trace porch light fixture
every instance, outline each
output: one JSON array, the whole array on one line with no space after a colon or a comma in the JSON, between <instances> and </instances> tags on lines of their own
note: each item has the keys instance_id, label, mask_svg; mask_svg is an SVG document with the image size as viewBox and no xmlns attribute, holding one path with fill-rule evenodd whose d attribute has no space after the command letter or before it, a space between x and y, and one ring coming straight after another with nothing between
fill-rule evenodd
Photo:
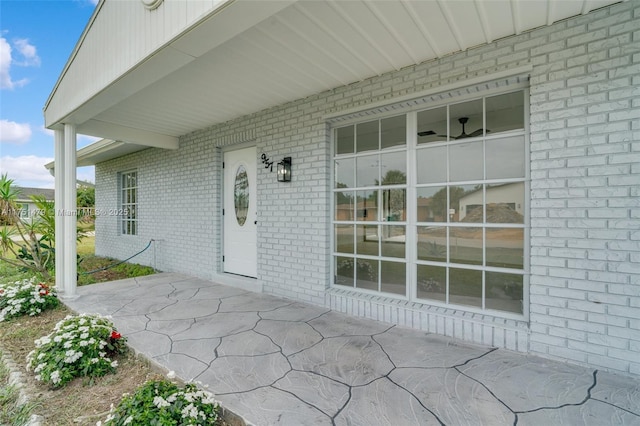
<instances>
[{"instance_id":1,"label":"porch light fixture","mask_svg":"<svg viewBox=\"0 0 640 426\"><path fill-rule=\"evenodd\" d=\"M277 178L278 182L291 182L291 166L292 162L291 157L285 157L282 161L277 164Z\"/></svg>"}]
</instances>

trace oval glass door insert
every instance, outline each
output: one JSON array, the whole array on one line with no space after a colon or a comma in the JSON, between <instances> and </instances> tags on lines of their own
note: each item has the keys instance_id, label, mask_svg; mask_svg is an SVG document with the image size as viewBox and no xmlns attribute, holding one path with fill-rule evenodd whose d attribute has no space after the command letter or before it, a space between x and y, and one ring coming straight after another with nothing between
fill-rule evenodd
<instances>
[{"instance_id":1,"label":"oval glass door insert","mask_svg":"<svg viewBox=\"0 0 640 426\"><path fill-rule=\"evenodd\" d=\"M237 222L242 227L245 223L247 218L249 203L249 187L248 176L245 167L241 165L238 168L236 173L234 189L234 203Z\"/></svg>"}]
</instances>

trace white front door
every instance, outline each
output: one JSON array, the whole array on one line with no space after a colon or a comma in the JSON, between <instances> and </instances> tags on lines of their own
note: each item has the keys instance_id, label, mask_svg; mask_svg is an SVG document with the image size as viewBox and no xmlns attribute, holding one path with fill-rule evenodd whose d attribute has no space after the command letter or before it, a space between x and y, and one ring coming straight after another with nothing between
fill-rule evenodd
<instances>
[{"instance_id":1,"label":"white front door","mask_svg":"<svg viewBox=\"0 0 640 426\"><path fill-rule=\"evenodd\" d=\"M257 277L257 212L256 207L257 201L256 180L257 164L255 147L224 152L224 256L223 260L225 272L252 277Z\"/></svg>"}]
</instances>

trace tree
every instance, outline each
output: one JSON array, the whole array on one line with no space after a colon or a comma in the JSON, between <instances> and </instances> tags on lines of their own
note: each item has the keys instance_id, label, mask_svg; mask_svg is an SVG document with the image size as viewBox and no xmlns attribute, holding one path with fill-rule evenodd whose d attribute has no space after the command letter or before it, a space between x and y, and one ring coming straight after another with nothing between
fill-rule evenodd
<instances>
[{"instance_id":1,"label":"tree","mask_svg":"<svg viewBox=\"0 0 640 426\"><path fill-rule=\"evenodd\" d=\"M4 225L0 230L0 259L14 266L31 270L39 274L47 281L51 279L51 274L55 266L55 212L54 203L46 200L44 196L30 196L36 206L29 218L20 218L17 200L19 192L13 185L14 181L5 174L0 177L0 208L6 216L8 221L12 226ZM82 233L78 233L78 238L82 238Z\"/></svg>"},{"instance_id":2,"label":"tree","mask_svg":"<svg viewBox=\"0 0 640 426\"><path fill-rule=\"evenodd\" d=\"M78 215L79 219L85 222L93 222L95 216L93 208L95 207L95 188L90 186L82 185L77 188L77 199Z\"/></svg>"},{"instance_id":3,"label":"tree","mask_svg":"<svg viewBox=\"0 0 640 426\"><path fill-rule=\"evenodd\" d=\"M435 216L447 217L450 208L451 209L459 210L459 201L466 193L465 188L458 186L451 186L449 189L449 193L450 201L447 207L447 187L444 187L438 191L433 195L431 207Z\"/></svg>"},{"instance_id":4,"label":"tree","mask_svg":"<svg viewBox=\"0 0 640 426\"><path fill-rule=\"evenodd\" d=\"M90 186L82 185L77 188L77 207L86 207L90 208L95 206L95 188Z\"/></svg>"}]
</instances>

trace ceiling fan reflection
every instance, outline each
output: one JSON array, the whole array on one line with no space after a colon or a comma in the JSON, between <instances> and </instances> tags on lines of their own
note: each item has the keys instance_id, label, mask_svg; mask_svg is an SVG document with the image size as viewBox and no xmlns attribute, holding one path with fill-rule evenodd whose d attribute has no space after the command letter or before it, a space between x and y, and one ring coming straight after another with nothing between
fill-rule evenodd
<instances>
[{"instance_id":1,"label":"ceiling fan reflection","mask_svg":"<svg viewBox=\"0 0 640 426\"><path fill-rule=\"evenodd\" d=\"M462 133L457 136L451 136L451 139L455 140L478 136L482 135L485 130L486 129L480 128L469 134L466 134L465 125L469 119L468 117L460 117L458 120L462 127ZM423 136L436 135L436 132L431 130L427 130L429 131L424 131L418 132L418 136L423 137ZM438 137L442 137L446 138L448 135L437 135ZM491 131L487 128L486 133L488 133Z\"/></svg>"}]
</instances>

